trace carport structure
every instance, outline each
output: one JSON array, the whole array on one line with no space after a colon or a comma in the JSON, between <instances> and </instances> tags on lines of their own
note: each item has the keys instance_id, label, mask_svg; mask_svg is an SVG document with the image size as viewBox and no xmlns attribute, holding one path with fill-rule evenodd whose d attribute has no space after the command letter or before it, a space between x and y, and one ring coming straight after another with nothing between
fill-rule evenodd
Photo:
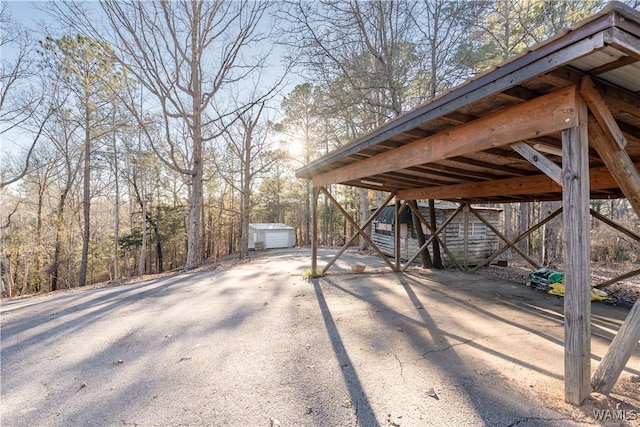
<instances>
[{"instance_id":1,"label":"carport structure","mask_svg":"<svg viewBox=\"0 0 640 427\"><path fill-rule=\"evenodd\" d=\"M473 213L472 204L561 200L565 250L565 400L578 405L594 390L606 393L610 391L640 339L640 303L636 303L591 379L590 320L590 199L626 198L640 218L640 12L619 3L611 3L600 13L580 23L575 27L477 77L298 170L296 176L312 180L314 189L312 269L317 272L317 225L315 205L320 191L330 198L365 239L364 228L355 223L325 189L329 185L338 184L389 192L385 205L395 197L397 210L401 202L423 199L439 199L460 203L460 210ZM394 271L402 269L397 255L394 263L386 261ZM607 222L638 241L640 236ZM437 238L438 230L431 230L432 238ZM348 247L348 240L339 255ZM429 223L421 219L430 230Z\"/></svg>"}]
</instances>

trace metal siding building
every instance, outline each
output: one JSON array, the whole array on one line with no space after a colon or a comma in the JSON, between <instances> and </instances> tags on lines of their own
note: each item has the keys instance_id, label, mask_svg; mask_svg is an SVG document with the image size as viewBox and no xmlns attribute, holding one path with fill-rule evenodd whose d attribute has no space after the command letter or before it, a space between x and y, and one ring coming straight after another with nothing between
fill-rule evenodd
<instances>
[{"instance_id":1,"label":"metal siding building","mask_svg":"<svg viewBox=\"0 0 640 427\"><path fill-rule=\"evenodd\" d=\"M467 220L469 225L467 242L465 247L464 214L457 212L458 206L451 204L435 204L436 228L440 228L449 219L448 224L441 235L442 240L447 246L451 254L459 262L465 262L470 265L475 265L482 262L498 249L499 239L481 220L473 215L469 215ZM372 223L371 238L376 245L387 255L394 256L395 252L394 235L395 224L394 205L386 206ZM400 229L401 259L407 260L415 254L420 248L415 232L410 209L406 205L400 214ZM501 208L475 207L491 225L498 228L500 223ZM418 203L418 208L425 218L429 218L429 210L428 205ZM446 267L451 267L455 265L447 253L442 253L442 259ZM430 237L429 232L423 223L422 227L426 240Z\"/></svg>"},{"instance_id":2,"label":"metal siding building","mask_svg":"<svg viewBox=\"0 0 640 427\"><path fill-rule=\"evenodd\" d=\"M259 247L261 242L264 249L295 247L295 229L282 223L255 223L249 225L249 249L256 249L256 241Z\"/></svg>"}]
</instances>

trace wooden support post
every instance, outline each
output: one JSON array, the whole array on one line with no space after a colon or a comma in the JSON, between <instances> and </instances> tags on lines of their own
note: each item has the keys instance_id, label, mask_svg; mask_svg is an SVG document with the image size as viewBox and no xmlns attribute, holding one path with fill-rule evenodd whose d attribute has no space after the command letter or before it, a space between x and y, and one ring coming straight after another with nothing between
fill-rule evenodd
<instances>
[{"instance_id":1,"label":"wooden support post","mask_svg":"<svg viewBox=\"0 0 640 427\"><path fill-rule=\"evenodd\" d=\"M640 299L637 300L622 326L614 338L605 355L594 373L591 383L594 390L604 394L609 394L623 369L640 340Z\"/></svg>"},{"instance_id":2,"label":"wooden support post","mask_svg":"<svg viewBox=\"0 0 640 427\"><path fill-rule=\"evenodd\" d=\"M587 109L581 98L577 97L576 105L578 125L562 131L563 161L563 215L565 247L564 263L565 267L564 328L564 343L565 401L579 406L590 393L590 337L591 333L590 322L591 318L590 285L589 188Z\"/></svg>"},{"instance_id":3,"label":"wooden support post","mask_svg":"<svg viewBox=\"0 0 640 427\"><path fill-rule=\"evenodd\" d=\"M468 203L464 203L463 216L464 240L463 244L464 250L464 271L468 273L469 267L469 259L468 255L469 243L469 210L470 208Z\"/></svg>"},{"instance_id":4,"label":"wooden support post","mask_svg":"<svg viewBox=\"0 0 640 427\"><path fill-rule=\"evenodd\" d=\"M394 241L395 263L395 267L394 271L400 271L401 263L400 256L401 258L400 231L400 200L396 198L394 214Z\"/></svg>"},{"instance_id":5,"label":"wooden support post","mask_svg":"<svg viewBox=\"0 0 640 427\"><path fill-rule=\"evenodd\" d=\"M312 258L311 265L312 275L315 276L317 272L317 237L318 216L317 203L319 195L320 190L317 188L313 188L312 203Z\"/></svg>"}]
</instances>

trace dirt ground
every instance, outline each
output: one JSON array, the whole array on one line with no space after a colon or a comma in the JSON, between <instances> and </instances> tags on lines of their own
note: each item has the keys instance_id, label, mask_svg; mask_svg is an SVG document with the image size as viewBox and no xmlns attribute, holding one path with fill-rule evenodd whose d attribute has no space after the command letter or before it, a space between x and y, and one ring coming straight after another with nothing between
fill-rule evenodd
<instances>
[{"instance_id":1,"label":"dirt ground","mask_svg":"<svg viewBox=\"0 0 640 427\"><path fill-rule=\"evenodd\" d=\"M640 296L640 274L629 278L625 279L608 286L599 288L608 293L616 305L632 306ZM507 267L503 267L492 265L479 270L480 274L490 277L499 277L521 283L527 283L529 273L535 269L529 264L520 260L510 261ZM592 262L591 267L592 287L638 268L638 264L621 264L599 263ZM564 264L560 263L549 269L562 272Z\"/></svg>"},{"instance_id":2,"label":"dirt ground","mask_svg":"<svg viewBox=\"0 0 640 427\"><path fill-rule=\"evenodd\" d=\"M1 363L2 426L69 425L442 426L525 426L640 425L640 347L636 350L609 397L594 394L580 409L563 402L563 299L529 288L517 281L462 272L412 269L406 274L390 273L380 258L349 251L324 278L306 281L301 277L310 264L308 249L259 252L241 264L231 260L187 274L170 274L148 281L104 288L74 290L1 303ZM592 303L592 371L594 371L630 308ZM321 249L321 266L332 257L336 250ZM367 265L364 274L353 274L354 264Z\"/></svg>"}]
</instances>

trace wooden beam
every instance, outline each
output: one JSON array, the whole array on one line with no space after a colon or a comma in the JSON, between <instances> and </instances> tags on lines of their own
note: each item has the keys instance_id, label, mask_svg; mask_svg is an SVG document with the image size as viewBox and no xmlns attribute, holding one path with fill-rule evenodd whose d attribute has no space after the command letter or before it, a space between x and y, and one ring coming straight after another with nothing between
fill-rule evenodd
<instances>
[{"instance_id":1,"label":"wooden beam","mask_svg":"<svg viewBox=\"0 0 640 427\"><path fill-rule=\"evenodd\" d=\"M589 76L584 76L580 86L580 93L588 105L590 110L609 139L615 142L622 151L626 147L627 141L608 108L605 102L600 95Z\"/></svg>"},{"instance_id":2,"label":"wooden beam","mask_svg":"<svg viewBox=\"0 0 640 427\"><path fill-rule=\"evenodd\" d=\"M543 194L547 193L558 193L562 191L562 187L545 175L539 175L527 176L498 180L451 185L402 190L398 191L398 197L402 199L456 199L473 198L479 196L490 197ZM601 190L618 188L618 184L609 171L607 167L596 167L589 171L590 186L591 190ZM640 162L634 164L635 169L640 172Z\"/></svg>"},{"instance_id":3,"label":"wooden beam","mask_svg":"<svg viewBox=\"0 0 640 427\"><path fill-rule=\"evenodd\" d=\"M561 186L562 169L556 164L550 160L538 151L524 142L519 142L510 146L513 150L517 152L540 170L555 182Z\"/></svg>"},{"instance_id":4,"label":"wooden beam","mask_svg":"<svg viewBox=\"0 0 640 427\"><path fill-rule=\"evenodd\" d=\"M586 72L591 75L596 75L603 74L610 71L638 62L640 59L629 56L623 56L610 62L597 67L591 69Z\"/></svg>"},{"instance_id":5,"label":"wooden beam","mask_svg":"<svg viewBox=\"0 0 640 427\"><path fill-rule=\"evenodd\" d=\"M625 150L620 148L620 146L610 139L610 134L603 130L598 122L590 116L589 125L589 134L590 142L596 150L607 167L637 215L640 217L640 174L636 168Z\"/></svg>"},{"instance_id":6,"label":"wooden beam","mask_svg":"<svg viewBox=\"0 0 640 427\"><path fill-rule=\"evenodd\" d=\"M400 203L400 199L396 199L394 207L394 242L395 264L394 271L399 271L401 262L401 242L400 235L401 231L400 222L400 211L401 207Z\"/></svg>"},{"instance_id":7,"label":"wooden beam","mask_svg":"<svg viewBox=\"0 0 640 427\"><path fill-rule=\"evenodd\" d=\"M640 339L640 298L634 304L625 321L616 335L596 370L591 381L593 390L606 395L610 393L615 383L638 343Z\"/></svg>"},{"instance_id":8,"label":"wooden beam","mask_svg":"<svg viewBox=\"0 0 640 427\"><path fill-rule=\"evenodd\" d=\"M490 73L485 74L454 91L446 93L423 106L384 125L375 131L335 151L296 171L296 178L313 178L325 165L332 165L350 155L366 149L403 132L447 115L488 96L494 95L519 83L559 68L570 70L566 65L576 58L580 58L605 47L603 30L610 26L610 17L602 16L589 24L588 31L574 31L523 56L514 60ZM319 182L316 186L323 185Z\"/></svg>"},{"instance_id":9,"label":"wooden beam","mask_svg":"<svg viewBox=\"0 0 640 427\"><path fill-rule=\"evenodd\" d=\"M313 188L312 201L312 260L311 271L312 269L312 276L315 276L317 272L317 253L318 237L317 239L318 215L317 203L318 199L320 190L317 188Z\"/></svg>"},{"instance_id":10,"label":"wooden beam","mask_svg":"<svg viewBox=\"0 0 640 427\"><path fill-rule=\"evenodd\" d=\"M589 188L587 106L578 99L576 103L579 125L563 131L563 216L565 248L564 260L565 270L564 325L564 343L565 401L579 406L590 393L591 322L590 281Z\"/></svg>"},{"instance_id":11,"label":"wooden beam","mask_svg":"<svg viewBox=\"0 0 640 427\"><path fill-rule=\"evenodd\" d=\"M614 85L603 80L592 80L598 92L605 100L607 105L626 112L635 116L640 117L640 106L637 101L638 94ZM552 84L557 84L563 86L571 84L580 85L581 81L585 74L577 70L566 67L561 67L560 69L554 70L542 77L545 80Z\"/></svg>"},{"instance_id":12,"label":"wooden beam","mask_svg":"<svg viewBox=\"0 0 640 427\"><path fill-rule=\"evenodd\" d=\"M495 147L505 146L515 142L551 133L576 125L575 102L576 87L571 86L506 109L426 138L420 139L390 151L384 152L370 158L313 177L313 183L315 187L354 180L369 176L472 153Z\"/></svg>"}]
</instances>

